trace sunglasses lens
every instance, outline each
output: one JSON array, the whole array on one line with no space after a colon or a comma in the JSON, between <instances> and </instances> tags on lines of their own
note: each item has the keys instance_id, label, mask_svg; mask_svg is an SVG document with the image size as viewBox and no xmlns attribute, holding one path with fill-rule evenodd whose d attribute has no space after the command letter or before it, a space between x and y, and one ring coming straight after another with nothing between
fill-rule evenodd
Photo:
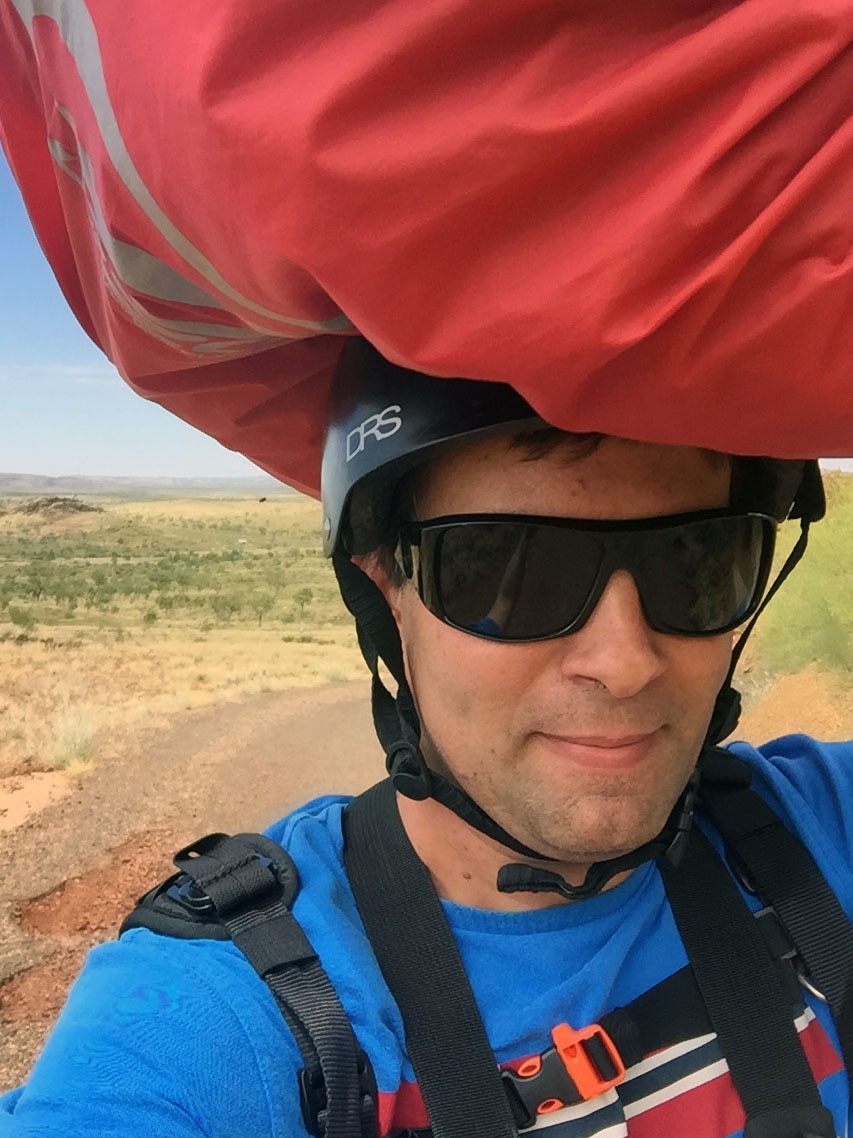
<instances>
[{"instance_id":1,"label":"sunglasses lens","mask_svg":"<svg viewBox=\"0 0 853 1138\"><path fill-rule=\"evenodd\" d=\"M537 640L572 632L587 616L614 568L626 568L634 578L647 622L656 630L680 635L712 635L732 628L753 615L767 580L775 536L775 523L767 517L723 515L653 527L584 529L582 524L568 525L550 521L476 520L423 526L420 537L419 590L424 603L436 616L463 630L501 641Z\"/></svg>"},{"instance_id":2,"label":"sunglasses lens","mask_svg":"<svg viewBox=\"0 0 853 1138\"><path fill-rule=\"evenodd\" d=\"M504 640L526 640L548 637L571 626L582 612L593 587L602 560L602 546L596 535L535 524L475 522L423 533L424 562L437 567L432 589L425 589L424 602L456 626L489 637Z\"/></svg>"},{"instance_id":3,"label":"sunglasses lens","mask_svg":"<svg viewBox=\"0 0 853 1138\"><path fill-rule=\"evenodd\" d=\"M713 518L643 533L635 575L646 617L653 628L685 634L710 634L736 626L752 614L762 594L774 538L774 528L768 520L754 516Z\"/></svg>"}]
</instances>

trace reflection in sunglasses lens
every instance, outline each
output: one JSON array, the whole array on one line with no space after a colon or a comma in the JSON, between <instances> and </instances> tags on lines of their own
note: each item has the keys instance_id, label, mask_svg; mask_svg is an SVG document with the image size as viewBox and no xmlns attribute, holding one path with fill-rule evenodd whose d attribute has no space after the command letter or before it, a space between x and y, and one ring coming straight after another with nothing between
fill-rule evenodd
<instances>
[{"instance_id":1,"label":"reflection in sunglasses lens","mask_svg":"<svg viewBox=\"0 0 853 1138\"><path fill-rule=\"evenodd\" d=\"M430 610L457 627L484 636L508 641L546 638L570 631L589 614L614 567L624 567L634 576L647 622L658 631L688 634L712 634L740 622L754 610L763 582L763 570L773 542L773 524L759 517L723 516L650 528L589 528L555 521L473 520L426 527L421 531L422 599Z\"/></svg>"}]
</instances>

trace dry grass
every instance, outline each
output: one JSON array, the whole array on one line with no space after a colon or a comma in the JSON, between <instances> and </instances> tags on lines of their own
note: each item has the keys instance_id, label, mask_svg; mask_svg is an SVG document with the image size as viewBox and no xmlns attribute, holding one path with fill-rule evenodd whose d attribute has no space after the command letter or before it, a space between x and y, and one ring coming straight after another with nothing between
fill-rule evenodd
<instances>
[{"instance_id":1,"label":"dry grass","mask_svg":"<svg viewBox=\"0 0 853 1138\"><path fill-rule=\"evenodd\" d=\"M95 754L98 726L90 716L79 711L66 710L55 717L53 728L52 749L50 755L52 765L55 769L64 770L77 765L87 763Z\"/></svg>"},{"instance_id":2,"label":"dry grass","mask_svg":"<svg viewBox=\"0 0 853 1138\"><path fill-rule=\"evenodd\" d=\"M256 557L223 564L216 578L226 590L235 565L246 576L242 587L248 600L242 611L223 621L208 609L160 610L146 627L145 612L155 610L156 592L149 598L121 599L100 610L81 605L70 615L49 599L13 601L34 613L35 628L21 629L0 610L0 777L28 770L68 769L97 757L100 731L155 722L181 710L257 692L344 682L363 678L364 671L353 630L336 593L329 566L320 557L320 509L316 502L295 496L262 503L248 499L187 501L107 502L103 513L73 515L62 519L8 514L0 518L0 533L9 552L0 568L12 580L29 572L47 548L62 557L77 541L152 562L171 550L219 554L236 549ZM261 628L251 606L252 589L275 589L275 608L264 616ZM292 598L307 585L314 596L307 609ZM267 568L280 579L275 587L266 580ZM81 558L72 554L69 566L80 565ZM92 565L104 564L103 554Z\"/></svg>"},{"instance_id":3,"label":"dry grass","mask_svg":"<svg viewBox=\"0 0 853 1138\"><path fill-rule=\"evenodd\" d=\"M122 642L103 634L84 639L72 634L67 640L0 642L0 777L20 770L51 770L95 753L98 726L127 727L165 717L177 711L251 693L314 686L363 678L364 667L352 634L347 628L336 627L312 633L324 643L285 642L280 630L240 628L188 633L180 629L156 628L144 633L126 634Z\"/></svg>"}]
</instances>

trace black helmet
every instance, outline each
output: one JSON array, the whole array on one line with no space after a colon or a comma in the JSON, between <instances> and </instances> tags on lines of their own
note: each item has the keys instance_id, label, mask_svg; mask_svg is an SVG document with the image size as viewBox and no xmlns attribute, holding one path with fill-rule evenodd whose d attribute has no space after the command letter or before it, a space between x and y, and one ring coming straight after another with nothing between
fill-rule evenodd
<instances>
[{"instance_id":1,"label":"black helmet","mask_svg":"<svg viewBox=\"0 0 853 1138\"><path fill-rule=\"evenodd\" d=\"M407 471L463 442L536 431L550 427L508 384L482 381L437 378L392 364L363 338L354 338L346 344L333 382L322 463L321 489L324 523L324 551L330 557L337 549L350 555L366 553L396 536L387 532L389 509L396 484ZM780 520L790 517L814 521L823 516L825 505L817 462L736 456L733 463L732 506L768 514Z\"/></svg>"},{"instance_id":2,"label":"black helmet","mask_svg":"<svg viewBox=\"0 0 853 1138\"><path fill-rule=\"evenodd\" d=\"M388 771L397 790L412 798L433 797L477 829L523 856L549 860L505 831L468 794L428 768L419 747L420 726L403 667L402 649L394 620L379 589L350 559L397 541L390 523L395 489L406 472L460 443L542 430L551 427L510 387L503 383L430 377L392 364L362 338L347 343L332 386L321 480L326 554L332 558L344 600L355 617L360 645L373 675L373 712L377 733L386 752ZM802 520L802 535L763 603L770 597L804 551L809 524L823 516L825 505L818 462L735 456L733 463L731 503L737 509L765 513L782 520L791 516ZM530 872L512 882L512 866L502 869L498 887L507 889L548 888L579 899L599 891L614 874L662 854L677 862L689 827L699 777L694 774L660 836L629 855L592 866L582 887L571 886L556 874L544 874L537 887L530 884ZM756 617L740 638L727 679L721 690L706 741L706 749L731 732L737 721L739 699L730 682L737 656ZM399 687L392 696L380 679L378 660L383 660Z\"/></svg>"}]
</instances>

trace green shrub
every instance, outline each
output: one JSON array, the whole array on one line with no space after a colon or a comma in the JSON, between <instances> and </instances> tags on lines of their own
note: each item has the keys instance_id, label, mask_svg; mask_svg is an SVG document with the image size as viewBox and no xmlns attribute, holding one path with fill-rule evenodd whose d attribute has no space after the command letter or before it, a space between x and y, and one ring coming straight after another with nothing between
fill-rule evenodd
<instances>
[{"instance_id":1,"label":"green shrub","mask_svg":"<svg viewBox=\"0 0 853 1138\"><path fill-rule=\"evenodd\" d=\"M8 609L8 617L11 623L28 631L34 630L36 624L36 619L30 610L9 604Z\"/></svg>"}]
</instances>

